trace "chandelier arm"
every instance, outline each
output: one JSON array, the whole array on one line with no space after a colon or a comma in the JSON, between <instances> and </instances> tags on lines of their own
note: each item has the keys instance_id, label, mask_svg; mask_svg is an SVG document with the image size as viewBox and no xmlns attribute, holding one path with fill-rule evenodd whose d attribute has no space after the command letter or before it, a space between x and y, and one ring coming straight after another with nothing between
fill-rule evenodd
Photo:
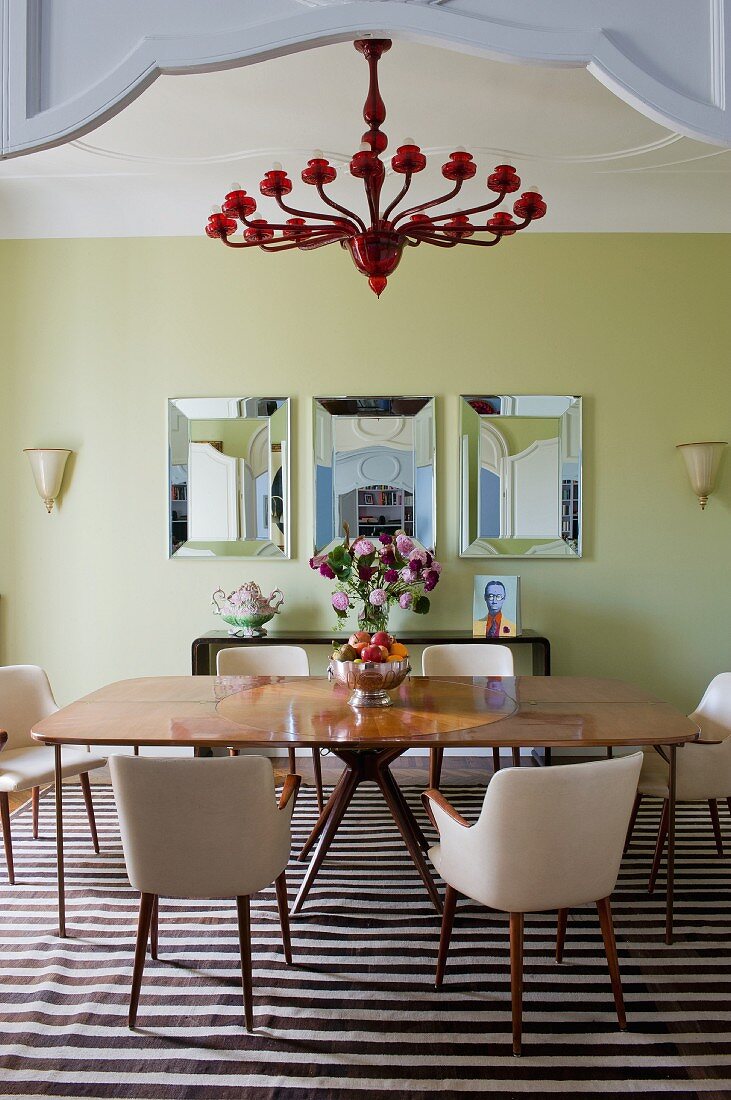
<instances>
[{"instance_id":1,"label":"chandelier arm","mask_svg":"<svg viewBox=\"0 0 731 1100\"><path fill-rule=\"evenodd\" d=\"M453 188L447 193L437 198L427 202L416 205L401 212L394 220L393 227L395 228L398 222L412 214L425 211L450 200L458 194L462 187L463 180L457 180Z\"/></svg>"},{"instance_id":2,"label":"chandelier arm","mask_svg":"<svg viewBox=\"0 0 731 1100\"><path fill-rule=\"evenodd\" d=\"M402 200L409 190L414 173L408 172L405 175L405 180L401 189L389 205L388 205L383 214L382 220L385 221L388 219L389 215Z\"/></svg>"},{"instance_id":3,"label":"chandelier arm","mask_svg":"<svg viewBox=\"0 0 731 1100\"><path fill-rule=\"evenodd\" d=\"M299 242L300 249L309 251L333 243L342 242L348 239L349 234L337 233L323 233L315 238L309 237L305 240Z\"/></svg>"},{"instance_id":4,"label":"chandelier arm","mask_svg":"<svg viewBox=\"0 0 731 1100\"><path fill-rule=\"evenodd\" d=\"M463 210L458 210L451 213L447 213L435 215L431 220L435 222L456 216L467 216L488 211L493 209L501 203L508 192L504 191L500 193L496 199L486 204Z\"/></svg>"},{"instance_id":5,"label":"chandelier arm","mask_svg":"<svg viewBox=\"0 0 731 1100\"><path fill-rule=\"evenodd\" d=\"M353 220L347 219L335 218L328 214L302 210L290 206L282 201L281 196L274 196L280 208L286 212L298 217L311 218L327 222L332 226L336 226L340 223L344 223L342 228L345 228L353 234L357 234L358 230Z\"/></svg>"},{"instance_id":6,"label":"chandelier arm","mask_svg":"<svg viewBox=\"0 0 731 1100\"><path fill-rule=\"evenodd\" d=\"M321 182L317 182L315 185L318 194L322 201L334 209L339 211L345 215L349 223L356 223L362 232L366 232L366 225L358 215L337 203L327 195Z\"/></svg>"},{"instance_id":7,"label":"chandelier arm","mask_svg":"<svg viewBox=\"0 0 731 1100\"><path fill-rule=\"evenodd\" d=\"M440 247L453 247L458 243L456 239L451 239L444 237L439 237L432 235L421 235L416 239L416 243L427 243L436 245Z\"/></svg>"},{"instance_id":8,"label":"chandelier arm","mask_svg":"<svg viewBox=\"0 0 731 1100\"><path fill-rule=\"evenodd\" d=\"M220 238L227 247L232 248L249 248L258 246L256 242L240 241L233 241L229 239L228 235L222 233Z\"/></svg>"}]
</instances>

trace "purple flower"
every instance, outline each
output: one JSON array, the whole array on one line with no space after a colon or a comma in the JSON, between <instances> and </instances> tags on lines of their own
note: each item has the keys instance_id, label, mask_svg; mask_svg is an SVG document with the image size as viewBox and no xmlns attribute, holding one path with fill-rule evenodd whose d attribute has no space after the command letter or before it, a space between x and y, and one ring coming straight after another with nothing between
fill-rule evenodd
<instances>
[{"instance_id":1,"label":"purple flower","mask_svg":"<svg viewBox=\"0 0 731 1100\"><path fill-rule=\"evenodd\" d=\"M410 563L418 562L419 563L418 567L423 564L427 564L427 559L429 556L426 551L421 548L414 548L408 555Z\"/></svg>"},{"instance_id":2,"label":"purple flower","mask_svg":"<svg viewBox=\"0 0 731 1100\"><path fill-rule=\"evenodd\" d=\"M362 538L354 542L352 549L354 556L358 558L374 553L375 547L373 543L366 539Z\"/></svg>"},{"instance_id":3,"label":"purple flower","mask_svg":"<svg viewBox=\"0 0 731 1100\"><path fill-rule=\"evenodd\" d=\"M392 543L392 536L384 532L379 535L379 541L384 545L389 547Z\"/></svg>"},{"instance_id":4,"label":"purple flower","mask_svg":"<svg viewBox=\"0 0 731 1100\"><path fill-rule=\"evenodd\" d=\"M336 611L340 611L343 612L348 610L350 603L349 598L346 593L338 591L338 592L333 593L331 602Z\"/></svg>"},{"instance_id":5,"label":"purple flower","mask_svg":"<svg viewBox=\"0 0 731 1100\"><path fill-rule=\"evenodd\" d=\"M319 570L321 565L325 559L325 555L317 555L309 558L309 565L311 569L315 570Z\"/></svg>"},{"instance_id":6,"label":"purple flower","mask_svg":"<svg viewBox=\"0 0 731 1100\"><path fill-rule=\"evenodd\" d=\"M374 567L364 566L362 565L358 567L358 575L360 580L365 581L369 581L372 577L376 571Z\"/></svg>"},{"instance_id":7,"label":"purple flower","mask_svg":"<svg viewBox=\"0 0 731 1100\"><path fill-rule=\"evenodd\" d=\"M382 564L390 567L395 564L395 555L392 549L389 548L381 553L380 558Z\"/></svg>"},{"instance_id":8,"label":"purple flower","mask_svg":"<svg viewBox=\"0 0 731 1100\"><path fill-rule=\"evenodd\" d=\"M424 591L429 592L435 588L439 580L439 574L432 569L426 571L424 578Z\"/></svg>"},{"instance_id":9,"label":"purple flower","mask_svg":"<svg viewBox=\"0 0 731 1100\"><path fill-rule=\"evenodd\" d=\"M409 592L405 592L400 595L399 600L399 604L402 609L408 609L413 601L413 594Z\"/></svg>"},{"instance_id":10,"label":"purple flower","mask_svg":"<svg viewBox=\"0 0 731 1100\"><path fill-rule=\"evenodd\" d=\"M391 583L396 582L399 578L399 572L395 569L391 568L386 570L384 574L384 579L387 583Z\"/></svg>"},{"instance_id":11,"label":"purple flower","mask_svg":"<svg viewBox=\"0 0 731 1100\"><path fill-rule=\"evenodd\" d=\"M411 584L414 580L414 575L411 570L409 566L407 565L400 570L400 578L404 581Z\"/></svg>"},{"instance_id":12,"label":"purple flower","mask_svg":"<svg viewBox=\"0 0 731 1100\"><path fill-rule=\"evenodd\" d=\"M332 580L335 576L335 573L331 566L326 562L322 562L319 567L319 571L322 576Z\"/></svg>"},{"instance_id":13,"label":"purple flower","mask_svg":"<svg viewBox=\"0 0 731 1100\"><path fill-rule=\"evenodd\" d=\"M387 601L387 594L383 588L375 588L369 595L369 602L374 606L379 607L384 605Z\"/></svg>"},{"instance_id":14,"label":"purple flower","mask_svg":"<svg viewBox=\"0 0 731 1100\"><path fill-rule=\"evenodd\" d=\"M414 548L414 543L409 537L404 534L398 534L396 537L396 545L399 552L404 556L409 555Z\"/></svg>"},{"instance_id":15,"label":"purple flower","mask_svg":"<svg viewBox=\"0 0 731 1100\"><path fill-rule=\"evenodd\" d=\"M437 574L441 574L442 570L442 564L435 560L433 560L430 567L432 571L436 572Z\"/></svg>"}]
</instances>

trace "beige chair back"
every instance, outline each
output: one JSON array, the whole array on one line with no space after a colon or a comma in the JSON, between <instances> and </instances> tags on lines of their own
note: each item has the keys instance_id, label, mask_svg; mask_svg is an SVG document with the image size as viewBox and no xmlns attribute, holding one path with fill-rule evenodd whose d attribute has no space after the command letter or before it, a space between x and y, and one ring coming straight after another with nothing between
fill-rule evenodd
<instances>
[{"instance_id":1,"label":"beige chair back","mask_svg":"<svg viewBox=\"0 0 731 1100\"><path fill-rule=\"evenodd\" d=\"M164 896L217 898L251 895L272 883L285 868L289 858L292 802L281 811L277 806L272 768L268 758L257 756L221 758L164 759L112 756L109 761L130 885L141 892Z\"/></svg>"},{"instance_id":2,"label":"beige chair back","mask_svg":"<svg viewBox=\"0 0 731 1100\"><path fill-rule=\"evenodd\" d=\"M702 740L720 740L722 744L710 745L690 742L677 752L677 797L681 800L705 800L731 797L731 671L716 675L710 683L697 708L689 717L700 726Z\"/></svg>"},{"instance_id":3,"label":"beige chair back","mask_svg":"<svg viewBox=\"0 0 731 1100\"><path fill-rule=\"evenodd\" d=\"M59 709L54 699L46 672L36 665L12 665L0 667L0 729L5 729L8 734L7 750L29 745L31 728L42 719L54 713Z\"/></svg>"},{"instance_id":4,"label":"beige chair back","mask_svg":"<svg viewBox=\"0 0 731 1100\"><path fill-rule=\"evenodd\" d=\"M501 770L490 781L479 819L469 830L453 821L436 805L432 805L441 838L438 866L442 876L456 890L492 908L510 912L526 912L568 908L608 897L614 889L642 762L641 752L616 759L575 765Z\"/></svg>"},{"instance_id":5,"label":"beige chair back","mask_svg":"<svg viewBox=\"0 0 731 1100\"><path fill-rule=\"evenodd\" d=\"M513 654L508 646L496 644L487 644L478 642L473 644L446 644L430 646L424 649L422 657L422 668L424 676L512 676L514 672Z\"/></svg>"},{"instance_id":6,"label":"beige chair back","mask_svg":"<svg viewBox=\"0 0 731 1100\"><path fill-rule=\"evenodd\" d=\"M216 660L217 674L222 675L309 676L309 664L306 651L302 647L285 645L248 645L223 649L218 652Z\"/></svg>"}]
</instances>

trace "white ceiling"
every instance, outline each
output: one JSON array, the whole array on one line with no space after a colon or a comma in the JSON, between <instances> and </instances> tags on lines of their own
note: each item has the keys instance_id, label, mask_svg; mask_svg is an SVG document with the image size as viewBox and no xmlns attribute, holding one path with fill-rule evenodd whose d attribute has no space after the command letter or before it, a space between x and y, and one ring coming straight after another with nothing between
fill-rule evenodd
<instances>
[{"instance_id":1,"label":"white ceiling","mask_svg":"<svg viewBox=\"0 0 731 1100\"><path fill-rule=\"evenodd\" d=\"M217 73L161 77L124 111L77 142L0 163L0 238L35 237L201 235L212 203L219 203L234 180L259 198L262 216L274 215L273 203L260 197L257 183L273 161L281 161L295 183L291 203L319 209L315 192L299 182L299 174L314 148L321 148L342 172L329 192L338 200L363 212L362 184L348 176L347 163L360 142L367 73L365 61L347 42ZM431 46L396 41L381 63L381 88L388 114L389 156L407 135L429 155L429 166L411 188L417 202L445 190L439 167L453 149L462 145L475 155L479 174L463 190L467 205L476 205L485 193L485 177L495 164L506 161L516 166L525 184L537 184L549 204L549 213L530 231L731 232L731 151L681 137L648 120L611 94L585 70L504 64ZM383 192L390 195L398 181L390 174Z\"/></svg>"}]
</instances>

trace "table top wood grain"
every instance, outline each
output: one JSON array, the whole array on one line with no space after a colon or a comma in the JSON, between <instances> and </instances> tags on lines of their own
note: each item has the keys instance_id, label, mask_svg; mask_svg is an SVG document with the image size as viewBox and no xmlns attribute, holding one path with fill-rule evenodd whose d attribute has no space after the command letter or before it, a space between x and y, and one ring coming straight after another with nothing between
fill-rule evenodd
<instances>
[{"instance_id":1,"label":"table top wood grain","mask_svg":"<svg viewBox=\"0 0 731 1100\"><path fill-rule=\"evenodd\" d=\"M33 738L47 744L184 746L293 747L337 746L355 749L421 747L461 748L494 747L591 747L681 744L698 737L698 726L675 708L632 684L610 679L563 677L411 677L392 693L393 707L356 711L347 704L349 691L320 677L226 677L184 676L131 679L109 684L34 725Z\"/></svg>"}]
</instances>

